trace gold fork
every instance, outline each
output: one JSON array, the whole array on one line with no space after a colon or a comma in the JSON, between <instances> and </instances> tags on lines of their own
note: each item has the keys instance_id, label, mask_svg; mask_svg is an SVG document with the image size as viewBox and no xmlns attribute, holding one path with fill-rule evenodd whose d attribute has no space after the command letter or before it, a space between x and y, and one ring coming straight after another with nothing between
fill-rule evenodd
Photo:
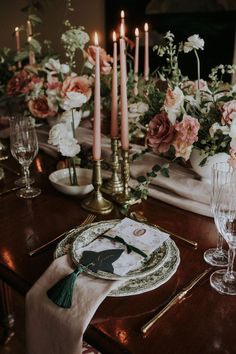
<instances>
[{"instance_id":1,"label":"gold fork","mask_svg":"<svg viewBox=\"0 0 236 354\"><path fill-rule=\"evenodd\" d=\"M28 253L30 257L31 256L32 256L39 253L43 250L47 248L54 243L65 236L69 234L75 230L79 227L85 226L91 223L95 220L96 216L97 215L92 214L88 214L84 221L79 225L70 230L65 232L61 234L55 238L46 243L39 247L33 250L32 250Z\"/></svg>"}]
</instances>

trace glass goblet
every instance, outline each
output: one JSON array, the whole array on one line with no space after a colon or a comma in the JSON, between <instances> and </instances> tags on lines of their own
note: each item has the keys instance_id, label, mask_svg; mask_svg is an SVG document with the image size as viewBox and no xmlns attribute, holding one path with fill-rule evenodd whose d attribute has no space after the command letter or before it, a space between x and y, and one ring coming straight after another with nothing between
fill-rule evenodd
<instances>
[{"instance_id":1,"label":"glass goblet","mask_svg":"<svg viewBox=\"0 0 236 354\"><path fill-rule=\"evenodd\" d=\"M234 171L227 162L215 163L212 168L211 177L211 209L214 216L214 211L216 206L216 202L219 194L220 187L224 184L230 181L230 180L234 174ZM218 232L216 248L210 248L204 252L204 260L209 264L213 266L227 266L228 260L227 251L223 249L223 239L222 235Z\"/></svg>"},{"instance_id":2,"label":"glass goblet","mask_svg":"<svg viewBox=\"0 0 236 354\"><path fill-rule=\"evenodd\" d=\"M17 178L14 182L15 185L21 187L25 186L26 184L26 182L24 170L23 166L22 165L21 172L21 177ZM35 180L33 177L29 177L29 183L32 184L36 181Z\"/></svg>"},{"instance_id":3,"label":"glass goblet","mask_svg":"<svg viewBox=\"0 0 236 354\"><path fill-rule=\"evenodd\" d=\"M227 270L225 269L216 271L211 275L210 280L211 286L219 292L225 294L232 295L236 295L236 273L233 269L234 262L235 258L236 240L236 179L232 178L230 182L223 185L220 190L215 209L215 219L216 225L219 231L222 235L228 244L229 248L228 253L228 265Z\"/></svg>"},{"instance_id":4,"label":"glass goblet","mask_svg":"<svg viewBox=\"0 0 236 354\"><path fill-rule=\"evenodd\" d=\"M11 152L14 158L20 163L24 170L25 181L26 181L25 187L17 191L17 196L23 198L32 198L38 196L41 192L40 188L35 188L31 187L29 180L29 167L33 160L37 154L38 150L38 142L36 132L29 118L22 116L15 116L10 118L10 146Z\"/></svg>"}]
</instances>

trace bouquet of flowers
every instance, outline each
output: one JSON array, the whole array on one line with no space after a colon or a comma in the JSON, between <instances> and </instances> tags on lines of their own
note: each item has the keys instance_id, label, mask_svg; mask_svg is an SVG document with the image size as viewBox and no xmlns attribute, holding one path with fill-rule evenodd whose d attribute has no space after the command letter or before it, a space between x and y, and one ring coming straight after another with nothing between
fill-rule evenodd
<instances>
[{"instance_id":1,"label":"bouquet of flowers","mask_svg":"<svg viewBox=\"0 0 236 354\"><path fill-rule=\"evenodd\" d=\"M204 151L204 159L202 159L201 164L205 163L208 156L212 156L219 152L226 152L229 156L229 162L236 167L236 87L222 80L225 74L233 74L236 69L236 65L219 65L210 72L208 83L200 78L200 63L198 51L204 49L204 40L197 35L190 36L184 43L174 44L174 34L168 32L164 38L164 44L159 46L154 47L158 55L166 58L167 65L157 69L153 74L143 93L136 98L136 104L141 102L147 105L144 113L139 116L138 121L146 130L146 137L149 148L158 154L166 154L173 159L180 158L185 160L189 160L193 147ZM178 62L178 57L181 52L188 53L193 51L197 60L197 81L191 81L182 75Z\"/></svg>"}]
</instances>

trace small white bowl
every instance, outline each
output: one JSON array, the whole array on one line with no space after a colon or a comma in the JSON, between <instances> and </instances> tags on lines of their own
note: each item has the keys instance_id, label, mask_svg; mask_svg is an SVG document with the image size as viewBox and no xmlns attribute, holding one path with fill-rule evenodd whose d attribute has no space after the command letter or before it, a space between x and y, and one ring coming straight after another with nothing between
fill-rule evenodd
<instances>
[{"instance_id":1,"label":"small white bowl","mask_svg":"<svg viewBox=\"0 0 236 354\"><path fill-rule=\"evenodd\" d=\"M79 185L74 186L70 185L69 174L69 169L67 168L65 169L61 169L53 172L49 175L49 179L53 186L59 191L65 194L75 196L82 197L84 196L93 190L92 179L92 170L80 168L76 168L77 177Z\"/></svg>"}]
</instances>

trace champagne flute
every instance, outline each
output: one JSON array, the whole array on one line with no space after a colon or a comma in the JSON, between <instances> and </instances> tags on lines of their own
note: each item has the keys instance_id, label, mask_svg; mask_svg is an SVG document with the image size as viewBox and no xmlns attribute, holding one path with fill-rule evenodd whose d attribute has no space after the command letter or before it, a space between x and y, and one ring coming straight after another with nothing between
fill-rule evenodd
<instances>
[{"instance_id":1,"label":"champagne flute","mask_svg":"<svg viewBox=\"0 0 236 354\"><path fill-rule=\"evenodd\" d=\"M228 256L229 261L227 271L226 269L216 271L211 275L210 280L211 286L216 290L221 293L231 295L236 295L236 273L233 269L234 262L235 258L236 240L236 179L232 178L230 182L225 184L221 187L219 195L216 203L215 214L215 219L216 225L219 231L227 242L229 247Z\"/></svg>"},{"instance_id":2,"label":"champagne flute","mask_svg":"<svg viewBox=\"0 0 236 354\"><path fill-rule=\"evenodd\" d=\"M216 206L216 202L219 194L220 187L224 184L230 181L234 173L234 171L230 165L227 162L215 163L212 168L211 179L211 209L214 216L214 211ZM213 266L227 266L228 262L227 252L223 248L223 239L222 235L218 231L217 244L216 248L210 248L204 252L204 260L209 264Z\"/></svg>"},{"instance_id":3,"label":"champagne flute","mask_svg":"<svg viewBox=\"0 0 236 354\"><path fill-rule=\"evenodd\" d=\"M11 152L14 158L20 163L24 170L25 179L26 183L25 187L17 191L17 196L23 198L32 198L38 196L42 191L38 188L34 188L30 186L29 175L29 167L33 160L37 154L38 150L38 142L36 132L29 118L22 116L15 116L10 118L10 146Z\"/></svg>"}]
</instances>

